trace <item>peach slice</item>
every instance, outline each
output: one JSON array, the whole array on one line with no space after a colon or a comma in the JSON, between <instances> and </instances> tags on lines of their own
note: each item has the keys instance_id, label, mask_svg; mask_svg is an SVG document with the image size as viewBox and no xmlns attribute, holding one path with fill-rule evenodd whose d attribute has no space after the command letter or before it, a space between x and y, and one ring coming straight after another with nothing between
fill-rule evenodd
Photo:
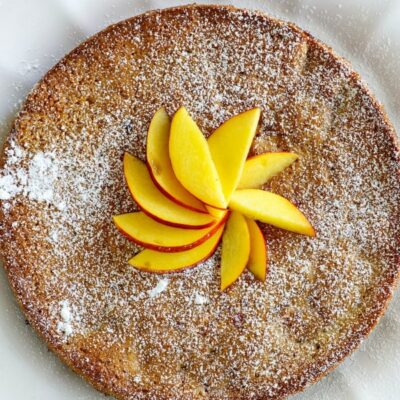
<instances>
[{"instance_id":1,"label":"peach slice","mask_svg":"<svg viewBox=\"0 0 400 400\"><path fill-rule=\"evenodd\" d=\"M218 244L222 234L224 226L221 226L213 235L200 245L188 250L175 253L165 253L147 249L139 253L129 260L129 264L138 269L149 272L158 273L178 272L184 269L195 265L208 258L215 250Z\"/></svg>"},{"instance_id":2,"label":"peach slice","mask_svg":"<svg viewBox=\"0 0 400 400\"><path fill-rule=\"evenodd\" d=\"M264 222L286 230L310 236L315 236L315 230L301 211L289 201L282 196L266 191L255 189L244 189L235 191L232 196L231 201L229 205L230 209L243 213L246 217Z\"/></svg>"},{"instance_id":3,"label":"peach slice","mask_svg":"<svg viewBox=\"0 0 400 400\"><path fill-rule=\"evenodd\" d=\"M247 267L253 274L257 279L263 282L265 281L267 268L267 259L266 244L264 236L256 222L250 219L246 219L250 237L250 253L248 262Z\"/></svg>"},{"instance_id":4,"label":"peach slice","mask_svg":"<svg viewBox=\"0 0 400 400\"><path fill-rule=\"evenodd\" d=\"M224 210L212 207L212 206L207 205L205 206L209 214L216 218L218 220L219 220L225 217L229 212L228 210Z\"/></svg>"},{"instance_id":5,"label":"peach slice","mask_svg":"<svg viewBox=\"0 0 400 400\"><path fill-rule=\"evenodd\" d=\"M256 131L260 115L260 108L255 108L234 116L225 122L218 128L216 129L208 139L208 143L212 158L215 164L221 182L223 193L227 202L229 203L229 199L239 183L247 156Z\"/></svg>"},{"instance_id":6,"label":"peach slice","mask_svg":"<svg viewBox=\"0 0 400 400\"><path fill-rule=\"evenodd\" d=\"M177 204L162 194L155 185L151 178L146 165L140 160L126 152L124 158L124 173L130 191L134 200L143 211L151 217L162 223L173 226L186 228L199 229L208 227L214 224L216 220L211 215L192 211Z\"/></svg>"},{"instance_id":7,"label":"peach slice","mask_svg":"<svg viewBox=\"0 0 400 400\"><path fill-rule=\"evenodd\" d=\"M192 194L205 203L218 208L226 208L226 202L223 193L220 180L215 166L206 140L199 128L183 106L175 114L172 120L169 144L169 152L174 173L183 186Z\"/></svg>"},{"instance_id":8,"label":"peach slice","mask_svg":"<svg viewBox=\"0 0 400 400\"><path fill-rule=\"evenodd\" d=\"M244 270L249 259L250 249L250 239L248 227L245 218L238 212L232 212L228 220L222 241L221 264L221 290L223 291L236 281Z\"/></svg>"},{"instance_id":9,"label":"peach slice","mask_svg":"<svg viewBox=\"0 0 400 400\"><path fill-rule=\"evenodd\" d=\"M298 155L294 153L284 152L278 152L274 153L266 153L249 158L245 163L240 181L238 185L238 189L244 189L257 188L261 186L271 178L279 173L292 164L296 160L298 159Z\"/></svg>"},{"instance_id":10,"label":"peach slice","mask_svg":"<svg viewBox=\"0 0 400 400\"><path fill-rule=\"evenodd\" d=\"M199 245L212 236L225 221L228 215L225 215L210 228L196 229L186 229L168 226L160 223L149 217L142 212L137 212L113 216L114 222L119 230L129 239L143 247L164 252L176 252L190 249Z\"/></svg>"},{"instance_id":11,"label":"peach slice","mask_svg":"<svg viewBox=\"0 0 400 400\"><path fill-rule=\"evenodd\" d=\"M147 142L147 162L152 178L164 195L179 204L195 211L206 212L203 204L186 190L177 179L173 171L169 155L170 119L164 108L160 108L153 117L148 131Z\"/></svg>"}]
</instances>

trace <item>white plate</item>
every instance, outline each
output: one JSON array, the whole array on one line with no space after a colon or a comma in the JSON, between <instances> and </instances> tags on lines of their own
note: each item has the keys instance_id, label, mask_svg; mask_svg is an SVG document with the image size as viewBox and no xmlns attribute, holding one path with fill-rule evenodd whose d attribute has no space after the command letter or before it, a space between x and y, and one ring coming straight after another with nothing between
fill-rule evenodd
<instances>
[{"instance_id":1,"label":"white plate","mask_svg":"<svg viewBox=\"0 0 400 400\"><path fill-rule=\"evenodd\" d=\"M0 0L0 131L4 136L20 102L38 79L64 54L86 38L109 24L147 10L185 3L180 1L86 0ZM362 75L378 98L383 103L398 133L400 129L400 0L343 0L343 4L328 0L255 0L239 1L229 2L244 7L264 10L276 16L293 21L333 47L339 54L345 56ZM54 400L95 400L105 398L62 365L38 338L27 325L13 298L2 270L0 276L0 400ZM361 348L326 378L292 400L395 400L400 398L400 297L398 293L381 322ZM215 0L211 3L228 3Z\"/></svg>"}]
</instances>

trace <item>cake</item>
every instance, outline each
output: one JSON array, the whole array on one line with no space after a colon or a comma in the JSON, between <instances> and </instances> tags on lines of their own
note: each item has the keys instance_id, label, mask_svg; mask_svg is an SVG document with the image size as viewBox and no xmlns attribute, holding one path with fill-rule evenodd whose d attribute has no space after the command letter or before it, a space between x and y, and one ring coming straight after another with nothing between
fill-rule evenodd
<instances>
[{"instance_id":1,"label":"cake","mask_svg":"<svg viewBox=\"0 0 400 400\"><path fill-rule=\"evenodd\" d=\"M348 63L323 44L294 25L259 13L226 6L199 6L195 5L150 12L113 25L84 42L53 67L30 93L14 123L3 150L0 178L0 248L10 283L30 324L64 362L101 391L121 399L283 399L324 376L361 343L380 318L392 293L399 273L400 204L399 151L395 132L381 106ZM316 238L306 237L261 224L268 245L268 273L264 284L247 271L226 291L220 291L219 250L195 268L174 274L160 275L137 271L126 261L141 248L123 237L114 226L111 216L137 210L122 176L122 158L126 151L145 162L147 129L154 114L162 105L171 116L184 104L207 137L229 117L258 106L261 111L260 127L251 147L251 155L288 150L299 155L300 160L271 180L263 189L282 195L298 206L316 228Z\"/></svg>"}]
</instances>

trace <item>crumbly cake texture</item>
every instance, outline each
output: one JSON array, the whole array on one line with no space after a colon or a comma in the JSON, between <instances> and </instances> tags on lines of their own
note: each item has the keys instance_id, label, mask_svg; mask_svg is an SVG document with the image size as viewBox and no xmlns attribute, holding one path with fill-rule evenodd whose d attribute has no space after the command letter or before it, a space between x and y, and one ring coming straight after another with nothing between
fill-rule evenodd
<instances>
[{"instance_id":1,"label":"crumbly cake texture","mask_svg":"<svg viewBox=\"0 0 400 400\"><path fill-rule=\"evenodd\" d=\"M190 6L151 12L111 26L82 44L48 72L28 96L5 145L0 176L1 248L10 282L31 324L64 361L101 391L122 399L281 399L323 376L359 344L378 320L394 287L399 268L400 159L395 134L382 109L350 66L325 46L295 26L258 13L218 6ZM137 210L123 180L122 157L126 150L144 160L147 128L155 111L163 105L171 115L184 104L207 136L228 117L258 105L263 110L259 130L252 147L253 154L269 151L294 151L302 158L274 179L265 187L292 200L309 218L318 232L314 239L262 225L268 244L269 269L266 283L257 282L247 271L227 293L219 291L219 251L199 266L183 273L157 275L135 271L126 262L139 248L120 235L112 223L111 215Z\"/></svg>"}]
</instances>

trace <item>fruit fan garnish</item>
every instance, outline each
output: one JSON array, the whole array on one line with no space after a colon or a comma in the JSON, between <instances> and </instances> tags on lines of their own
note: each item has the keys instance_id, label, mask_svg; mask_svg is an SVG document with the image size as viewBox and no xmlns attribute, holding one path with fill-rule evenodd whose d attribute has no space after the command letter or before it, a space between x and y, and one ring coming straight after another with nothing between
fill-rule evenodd
<instances>
[{"instance_id":1,"label":"fruit fan garnish","mask_svg":"<svg viewBox=\"0 0 400 400\"><path fill-rule=\"evenodd\" d=\"M171 121L164 108L158 110L151 121L147 139L147 164L129 153L125 153L123 162L125 178L133 199L142 211L113 216L113 220L118 229L128 238L145 249L129 260L129 264L142 271L154 273L167 273L179 271L200 263L212 255L222 239L221 260L221 290L225 290L237 280L246 267L259 281L265 281L267 270L267 253L265 236L255 220L301 234L315 237L315 232L311 224L298 208L282 196L260 189L267 181L298 159L296 154L288 152L270 152L247 158L259 122L260 108L255 108L237 115L226 121L206 139L185 108L181 107L175 114Z\"/></svg>"}]
</instances>

